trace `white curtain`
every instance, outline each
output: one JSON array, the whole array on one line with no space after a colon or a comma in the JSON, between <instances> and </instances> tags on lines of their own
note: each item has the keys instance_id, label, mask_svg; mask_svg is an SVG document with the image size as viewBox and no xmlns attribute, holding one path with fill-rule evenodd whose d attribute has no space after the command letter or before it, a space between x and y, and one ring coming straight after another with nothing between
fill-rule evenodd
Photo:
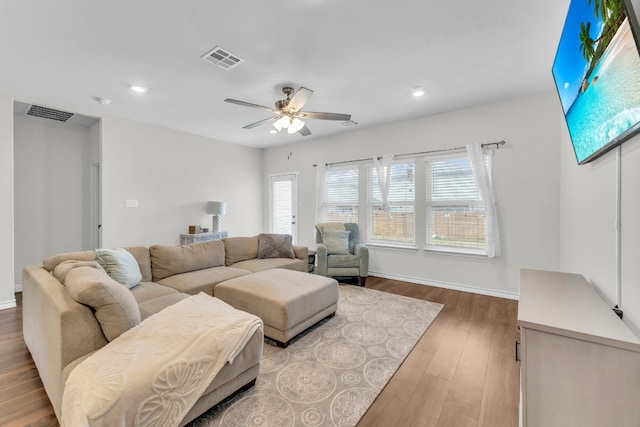
<instances>
[{"instance_id":1,"label":"white curtain","mask_svg":"<svg viewBox=\"0 0 640 427\"><path fill-rule=\"evenodd\" d=\"M471 164L475 180L484 204L486 213L486 251L489 258L497 257L501 255L500 235L495 198L488 166L489 157L492 152L486 152L480 143L466 145L466 148ZM487 161L484 160L487 156Z\"/></svg>"},{"instance_id":2,"label":"white curtain","mask_svg":"<svg viewBox=\"0 0 640 427\"><path fill-rule=\"evenodd\" d=\"M391 177L391 171L393 158L393 154L385 154L381 157L374 157L374 166L376 170L378 183L382 201L382 208L385 212L389 212L390 208L388 202L388 197L390 189Z\"/></svg>"},{"instance_id":3,"label":"white curtain","mask_svg":"<svg viewBox=\"0 0 640 427\"><path fill-rule=\"evenodd\" d=\"M327 168L325 163L318 163L316 169L316 213L315 224L321 223L326 221L326 217L325 208L327 201L327 180L326 176ZM315 238L315 230L314 232L314 240Z\"/></svg>"}]
</instances>

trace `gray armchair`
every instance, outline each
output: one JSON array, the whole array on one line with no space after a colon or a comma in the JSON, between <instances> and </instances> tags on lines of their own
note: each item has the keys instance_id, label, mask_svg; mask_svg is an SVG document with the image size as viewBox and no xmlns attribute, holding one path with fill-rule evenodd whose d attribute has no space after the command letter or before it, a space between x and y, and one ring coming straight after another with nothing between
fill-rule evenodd
<instances>
[{"instance_id":1,"label":"gray armchair","mask_svg":"<svg viewBox=\"0 0 640 427\"><path fill-rule=\"evenodd\" d=\"M358 225L354 223L321 223L316 225L316 235L317 249L316 254L317 266L316 273L320 275L332 277L359 277L359 286L365 286L368 273L369 250L365 245L360 243L359 230ZM346 246L345 248L336 247L335 235L339 241L342 237ZM325 240L331 240L326 242L323 239L323 231ZM348 243L346 238L348 234Z\"/></svg>"}]
</instances>

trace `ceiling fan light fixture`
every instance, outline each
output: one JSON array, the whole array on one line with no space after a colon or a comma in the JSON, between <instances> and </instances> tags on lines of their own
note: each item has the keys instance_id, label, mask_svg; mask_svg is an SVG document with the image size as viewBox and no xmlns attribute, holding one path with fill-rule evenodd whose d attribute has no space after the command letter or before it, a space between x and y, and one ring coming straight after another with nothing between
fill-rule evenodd
<instances>
[{"instance_id":1,"label":"ceiling fan light fixture","mask_svg":"<svg viewBox=\"0 0 640 427\"><path fill-rule=\"evenodd\" d=\"M274 122L273 125L276 131L278 132L282 130L282 125L280 124L280 120L278 120ZM274 130L271 131L274 132Z\"/></svg>"},{"instance_id":2,"label":"ceiling fan light fixture","mask_svg":"<svg viewBox=\"0 0 640 427\"><path fill-rule=\"evenodd\" d=\"M298 118L294 118L290 125L288 129L288 133L292 134L297 132L303 128L304 126L304 122L303 122Z\"/></svg>"},{"instance_id":3,"label":"ceiling fan light fixture","mask_svg":"<svg viewBox=\"0 0 640 427\"><path fill-rule=\"evenodd\" d=\"M283 128L288 129L291 124L291 118L287 116L284 116L275 123L280 123L281 128Z\"/></svg>"}]
</instances>

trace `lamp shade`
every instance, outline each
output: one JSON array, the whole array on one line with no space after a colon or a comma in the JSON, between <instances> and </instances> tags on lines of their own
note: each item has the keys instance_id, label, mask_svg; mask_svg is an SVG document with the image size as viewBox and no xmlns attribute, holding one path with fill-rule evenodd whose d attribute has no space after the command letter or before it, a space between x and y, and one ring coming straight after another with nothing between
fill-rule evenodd
<instances>
[{"instance_id":1,"label":"lamp shade","mask_svg":"<svg viewBox=\"0 0 640 427\"><path fill-rule=\"evenodd\" d=\"M285 129L289 127L291 123L291 118L287 116L282 116L278 121L279 125L280 123L281 128L285 128Z\"/></svg>"},{"instance_id":2,"label":"lamp shade","mask_svg":"<svg viewBox=\"0 0 640 427\"><path fill-rule=\"evenodd\" d=\"M294 118L291 123L288 129L288 134L292 134L297 132L304 127L304 123L299 119L298 118Z\"/></svg>"},{"instance_id":3,"label":"lamp shade","mask_svg":"<svg viewBox=\"0 0 640 427\"><path fill-rule=\"evenodd\" d=\"M226 202L214 201L209 201L207 205L207 212L208 214L219 215L225 215L226 211Z\"/></svg>"}]
</instances>

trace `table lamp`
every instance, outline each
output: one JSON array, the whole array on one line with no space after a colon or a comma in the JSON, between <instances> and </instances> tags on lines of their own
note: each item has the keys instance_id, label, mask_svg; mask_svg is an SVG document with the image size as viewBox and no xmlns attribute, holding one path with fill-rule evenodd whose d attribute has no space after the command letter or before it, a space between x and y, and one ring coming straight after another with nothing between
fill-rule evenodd
<instances>
[{"instance_id":1,"label":"table lamp","mask_svg":"<svg viewBox=\"0 0 640 427\"><path fill-rule=\"evenodd\" d=\"M207 213L213 215L212 220L212 227L211 232L221 232L221 225L220 216L225 215L226 211L226 203L218 201L209 201L207 205Z\"/></svg>"}]
</instances>

